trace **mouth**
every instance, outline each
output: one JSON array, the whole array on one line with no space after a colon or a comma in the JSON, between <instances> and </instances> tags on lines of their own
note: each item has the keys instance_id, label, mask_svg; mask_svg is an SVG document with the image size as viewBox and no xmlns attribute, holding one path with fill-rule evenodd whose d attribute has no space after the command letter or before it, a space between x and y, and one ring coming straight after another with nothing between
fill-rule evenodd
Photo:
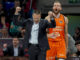
<instances>
[{"instance_id":1,"label":"mouth","mask_svg":"<svg viewBox=\"0 0 80 60\"><path fill-rule=\"evenodd\" d=\"M58 11L56 8L55 11Z\"/></svg>"},{"instance_id":2,"label":"mouth","mask_svg":"<svg viewBox=\"0 0 80 60\"><path fill-rule=\"evenodd\" d=\"M58 13L59 12L58 9L54 9L54 13Z\"/></svg>"}]
</instances>

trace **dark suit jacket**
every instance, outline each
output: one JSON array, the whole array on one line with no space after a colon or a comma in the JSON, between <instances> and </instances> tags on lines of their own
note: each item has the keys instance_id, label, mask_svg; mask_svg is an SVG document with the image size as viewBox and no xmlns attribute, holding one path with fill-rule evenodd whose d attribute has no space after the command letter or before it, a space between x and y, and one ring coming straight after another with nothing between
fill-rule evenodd
<instances>
[{"instance_id":1,"label":"dark suit jacket","mask_svg":"<svg viewBox=\"0 0 80 60\"><path fill-rule=\"evenodd\" d=\"M56 25L55 20L51 20L51 23L50 23L46 20L41 19L39 23L39 27L38 38L38 42L41 49L45 50L49 49L49 46L47 37L46 28L54 28ZM34 23L32 19L27 19L27 20L23 18L20 19L22 20L18 20L18 16L20 15L14 15L13 20L14 24L17 25L21 25L25 24L26 28L25 26L26 30L24 40L24 44L25 48L30 48L28 47L29 45L29 40L31 36L31 31L33 23Z\"/></svg>"},{"instance_id":2,"label":"dark suit jacket","mask_svg":"<svg viewBox=\"0 0 80 60\"><path fill-rule=\"evenodd\" d=\"M6 52L5 50L6 55L10 56L14 56L14 50L13 45L9 46L8 45ZM18 56L24 56L24 49L23 48L19 46L18 49Z\"/></svg>"}]
</instances>

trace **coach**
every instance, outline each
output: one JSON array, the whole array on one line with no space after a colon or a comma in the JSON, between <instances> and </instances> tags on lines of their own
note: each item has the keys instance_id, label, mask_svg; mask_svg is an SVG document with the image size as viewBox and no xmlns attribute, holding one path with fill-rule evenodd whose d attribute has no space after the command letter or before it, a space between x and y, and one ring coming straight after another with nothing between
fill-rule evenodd
<instances>
[{"instance_id":1,"label":"coach","mask_svg":"<svg viewBox=\"0 0 80 60\"><path fill-rule=\"evenodd\" d=\"M32 17L32 19L29 19L19 18L20 14L19 15L20 9L20 7L17 7L16 10L15 14L13 18L14 24L17 25L21 25L21 26L25 24L26 27L24 28L26 28L25 37L24 36L25 43L24 43L26 48L28 48L29 58L29 60L46 60L46 52L49 48L48 40L47 37L46 32L46 28L53 28L57 25L56 24L54 19L49 21L50 20L45 20L41 19L41 12L38 10L34 10Z\"/></svg>"}]
</instances>

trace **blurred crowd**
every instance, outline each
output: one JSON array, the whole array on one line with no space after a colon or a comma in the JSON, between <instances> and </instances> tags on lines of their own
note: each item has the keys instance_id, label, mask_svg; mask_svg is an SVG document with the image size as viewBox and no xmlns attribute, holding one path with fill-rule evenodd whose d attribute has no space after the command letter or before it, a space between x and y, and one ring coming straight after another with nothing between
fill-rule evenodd
<instances>
[{"instance_id":1,"label":"blurred crowd","mask_svg":"<svg viewBox=\"0 0 80 60\"><path fill-rule=\"evenodd\" d=\"M5 43L1 46L0 44L0 56L8 56L12 57L14 56L17 57L15 56L23 57L27 57L28 59L28 52L27 54L28 50L29 49L24 49L24 45L22 43L21 45L19 39L15 37L16 38L13 38L11 43L13 44L10 45L6 43Z\"/></svg>"},{"instance_id":2,"label":"blurred crowd","mask_svg":"<svg viewBox=\"0 0 80 60\"><path fill-rule=\"evenodd\" d=\"M21 17L27 18L31 18L32 17L32 13L33 9L36 9L36 5L35 2L36 0L31 1L33 0L2 0L0 3L0 38L5 38L14 37L16 35L18 37L23 37L24 31L25 31L24 28L23 28L20 26L15 26L13 22L12 21L14 13L15 13L16 7L19 7L17 6L21 7L21 11L20 14L21 12ZM32 1L32 6L31 4Z\"/></svg>"}]
</instances>

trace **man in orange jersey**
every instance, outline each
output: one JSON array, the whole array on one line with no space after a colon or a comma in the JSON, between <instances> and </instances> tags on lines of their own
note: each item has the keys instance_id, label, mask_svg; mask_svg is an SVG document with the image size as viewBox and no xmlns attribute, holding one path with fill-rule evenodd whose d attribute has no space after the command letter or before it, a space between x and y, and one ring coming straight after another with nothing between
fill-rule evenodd
<instances>
[{"instance_id":1,"label":"man in orange jersey","mask_svg":"<svg viewBox=\"0 0 80 60\"><path fill-rule=\"evenodd\" d=\"M56 28L51 28L47 29L49 30L49 33L47 34L50 48L51 49L47 51L47 55L46 60L55 60L56 56L58 60L65 60L66 58L67 51L68 45L68 18L66 17L62 14L59 12L62 10L61 3L59 1L55 1L53 5L53 13L52 14L54 18L55 18L56 24ZM44 19L50 20L48 19L52 19L51 16L50 17L51 13L50 13L50 16L48 13L48 16Z\"/></svg>"}]
</instances>

